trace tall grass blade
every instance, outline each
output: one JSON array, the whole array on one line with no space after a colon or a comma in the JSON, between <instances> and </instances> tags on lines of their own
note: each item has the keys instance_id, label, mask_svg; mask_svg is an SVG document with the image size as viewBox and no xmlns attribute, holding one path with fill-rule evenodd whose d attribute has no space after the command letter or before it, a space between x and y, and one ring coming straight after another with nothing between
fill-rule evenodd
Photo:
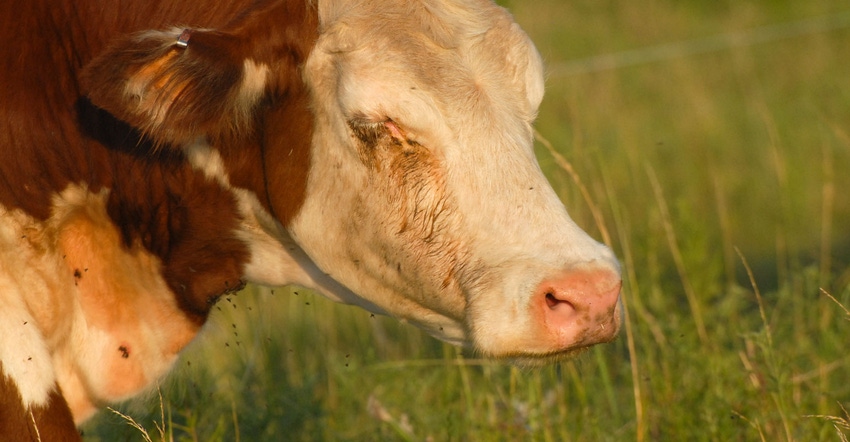
<instances>
[{"instance_id":1,"label":"tall grass blade","mask_svg":"<svg viewBox=\"0 0 850 442\"><path fill-rule=\"evenodd\" d=\"M625 331L631 371L636 425L636 442L644 442L646 435L646 425L644 413L644 401L641 389L640 359L641 355L638 353L635 342L635 332L630 310L630 298L638 298L640 291L631 247L619 204L607 176L603 171L603 181L614 218L614 224L621 246L623 256L625 273L628 284L624 287L621 298L623 310ZM657 327L657 323L650 326Z\"/></svg>"},{"instance_id":2,"label":"tall grass blade","mask_svg":"<svg viewBox=\"0 0 850 442\"><path fill-rule=\"evenodd\" d=\"M133 418L111 407L107 407L108 410L122 418L126 423L135 429L140 433L142 437L145 442L153 442L150 436L145 428L141 425Z\"/></svg>"},{"instance_id":3,"label":"tall grass blade","mask_svg":"<svg viewBox=\"0 0 850 442\"><path fill-rule=\"evenodd\" d=\"M611 246L611 237L605 223L604 218L599 208L594 202L587 188L582 181L575 169L569 161L555 149L551 142L540 134L536 129L534 132L535 139L544 146L560 168L567 172L573 181L579 189L582 196L587 204L596 225L600 232L604 244Z\"/></svg>"},{"instance_id":4,"label":"tall grass blade","mask_svg":"<svg viewBox=\"0 0 850 442\"><path fill-rule=\"evenodd\" d=\"M713 346L709 338L703 318L702 308L688 276L685 266L684 261L675 231L673 227L671 216L659 182L652 166L647 162L645 166L656 201L660 212L663 225L668 246L685 293L695 324L700 341L703 346L709 347Z\"/></svg>"},{"instance_id":5,"label":"tall grass blade","mask_svg":"<svg viewBox=\"0 0 850 442\"><path fill-rule=\"evenodd\" d=\"M750 266L742 252L737 247L735 250L741 260L747 274L750 283L756 297L760 315L766 334L768 342L768 346L772 348L773 346L773 342L771 328L767 318L761 293Z\"/></svg>"}]
</instances>

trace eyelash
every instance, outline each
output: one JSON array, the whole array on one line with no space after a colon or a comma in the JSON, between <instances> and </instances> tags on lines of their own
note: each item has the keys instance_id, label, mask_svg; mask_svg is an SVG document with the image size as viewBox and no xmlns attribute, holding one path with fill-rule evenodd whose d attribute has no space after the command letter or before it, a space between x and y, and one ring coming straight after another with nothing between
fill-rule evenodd
<instances>
[{"instance_id":1,"label":"eyelash","mask_svg":"<svg viewBox=\"0 0 850 442\"><path fill-rule=\"evenodd\" d=\"M387 129L382 122L375 122L364 117L354 117L348 121L348 125L354 136L364 143L369 144L374 144L381 138L388 133Z\"/></svg>"}]
</instances>

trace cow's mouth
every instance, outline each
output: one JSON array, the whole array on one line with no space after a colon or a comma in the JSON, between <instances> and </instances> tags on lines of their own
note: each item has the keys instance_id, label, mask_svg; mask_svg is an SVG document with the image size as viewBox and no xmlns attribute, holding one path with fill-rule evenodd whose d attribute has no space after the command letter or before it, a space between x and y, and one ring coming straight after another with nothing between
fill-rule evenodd
<instances>
[{"instance_id":1,"label":"cow's mouth","mask_svg":"<svg viewBox=\"0 0 850 442\"><path fill-rule=\"evenodd\" d=\"M543 353L514 353L496 356L498 359L507 361L514 365L525 368L534 368L543 366L558 362L564 362L578 358L594 345L591 344L553 352Z\"/></svg>"}]
</instances>

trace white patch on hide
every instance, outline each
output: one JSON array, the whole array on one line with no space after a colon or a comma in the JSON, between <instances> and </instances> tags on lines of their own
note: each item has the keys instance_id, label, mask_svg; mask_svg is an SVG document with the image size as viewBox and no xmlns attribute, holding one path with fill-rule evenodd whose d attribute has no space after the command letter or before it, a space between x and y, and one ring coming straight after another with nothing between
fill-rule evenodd
<instances>
[{"instance_id":1,"label":"white patch on hide","mask_svg":"<svg viewBox=\"0 0 850 442\"><path fill-rule=\"evenodd\" d=\"M0 356L6 376L15 382L26 406L46 405L50 393L55 387L56 380L49 351L49 343L38 321L40 317L56 317L49 310L54 301L53 294L62 281L57 275L59 267L56 262L33 247L33 242L39 241L40 235L37 222L18 210L10 211L0 206L0 306ZM68 328L60 316L55 329L60 333ZM41 311L32 312L33 308Z\"/></svg>"},{"instance_id":2,"label":"white patch on hide","mask_svg":"<svg viewBox=\"0 0 850 442\"><path fill-rule=\"evenodd\" d=\"M0 210L0 330L0 356L4 371L18 384L26 405L43 405L57 382L78 424L93 413L97 403L125 399L148 387L169 370L179 351L196 333L198 327L186 318L162 277L159 260L139 246L126 247L106 210L107 189L94 194L84 186L71 185L54 197L51 217L45 222L36 221L18 211Z\"/></svg>"},{"instance_id":3,"label":"white patch on hide","mask_svg":"<svg viewBox=\"0 0 850 442\"><path fill-rule=\"evenodd\" d=\"M269 67L264 64L260 64L249 58L244 60L243 65L243 75L238 94L239 100L244 108L251 108L262 95L264 93L269 72Z\"/></svg>"}]
</instances>

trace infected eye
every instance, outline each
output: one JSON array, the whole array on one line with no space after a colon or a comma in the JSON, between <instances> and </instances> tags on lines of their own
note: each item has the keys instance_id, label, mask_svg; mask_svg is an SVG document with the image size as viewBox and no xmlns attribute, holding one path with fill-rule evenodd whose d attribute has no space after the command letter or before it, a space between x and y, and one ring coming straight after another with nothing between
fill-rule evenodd
<instances>
[{"instance_id":1,"label":"infected eye","mask_svg":"<svg viewBox=\"0 0 850 442\"><path fill-rule=\"evenodd\" d=\"M406 135L398 125L393 120L388 118L383 121L377 122L365 117L356 117L349 120L348 124L354 136L367 145L374 145L383 138L387 136L391 137L394 143L399 143L406 140Z\"/></svg>"},{"instance_id":2,"label":"infected eye","mask_svg":"<svg viewBox=\"0 0 850 442\"><path fill-rule=\"evenodd\" d=\"M353 135L362 142L367 145L375 145L380 139L388 134L388 131L382 122L375 122L363 117L356 117L349 120L348 123Z\"/></svg>"},{"instance_id":3,"label":"infected eye","mask_svg":"<svg viewBox=\"0 0 850 442\"><path fill-rule=\"evenodd\" d=\"M387 119L383 124L395 141L401 142L402 141L412 141L408 140L406 135L398 125L391 119Z\"/></svg>"}]
</instances>

